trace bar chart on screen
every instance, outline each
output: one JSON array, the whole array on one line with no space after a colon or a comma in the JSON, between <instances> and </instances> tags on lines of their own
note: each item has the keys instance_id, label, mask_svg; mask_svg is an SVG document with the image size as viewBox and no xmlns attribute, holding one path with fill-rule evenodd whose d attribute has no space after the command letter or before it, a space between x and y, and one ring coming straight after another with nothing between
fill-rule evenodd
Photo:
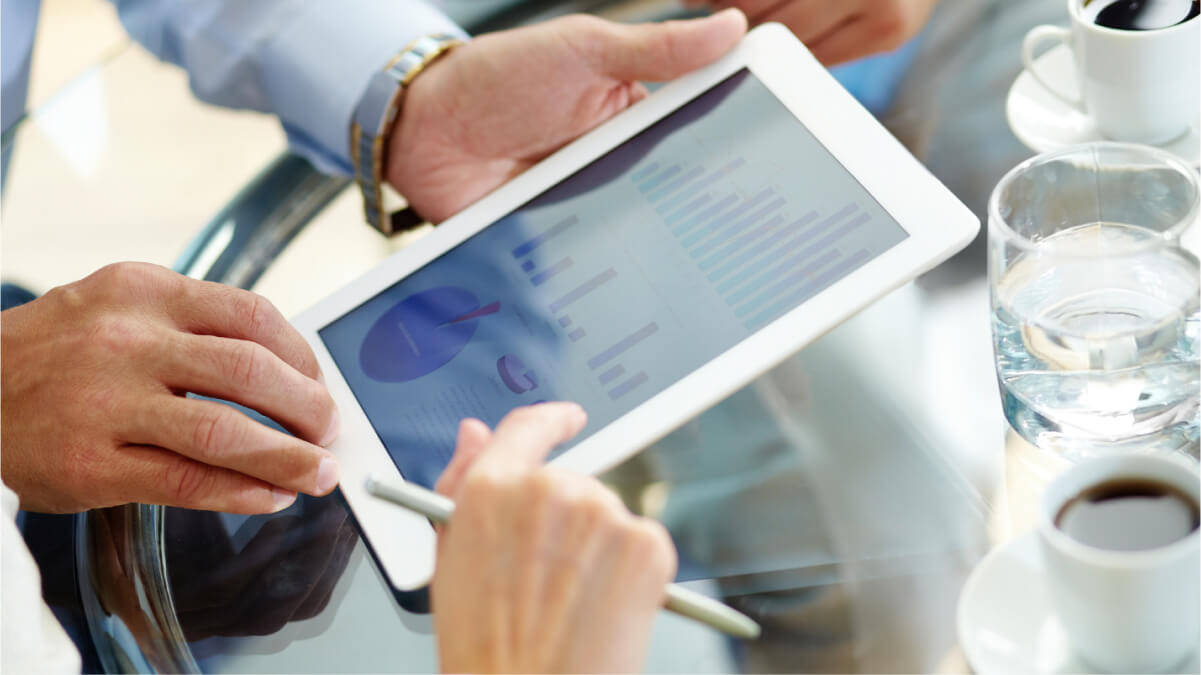
<instances>
[{"instance_id":1,"label":"bar chart on screen","mask_svg":"<svg viewBox=\"0 0 1201 675\"><path fill-rule=\"evenodd\" d=\"M547 307L572 344L581 343L590 335L588 329L573 318L572 309L579 303L598 294L606 296L606 302L620 302L619 292L611 290L612 282L618 278L617 267L604 265L590 271L575 266L572 256L555 253L544 260L535 255L541 250L550 249L556 238L567 236L571 229L580 225L580 218L571 214L514 247L511 252L523 272L527 274L530 284L547 292ZM615 401L636 390L650 378L644 370L631 368L630 374L618 359L660 330L658 324L650 322L610 344L580 344L593 356L587 357L587 368L595 374L597 383L606 390L610 399ZM555 251L564 251L564 246L556 246Z\"/></svg>"},{"instance_id":2,"label":"bar chart on screen","mask_svg":"<svg viewBox=\"0 0 1201 675\"><path fill-rule=\"evenodd\" d=\"M748 165L744 157L734 157L710 170L703 166L663 165L653 160L631 172L630 179L699 271L748 330L758 330L872 258L870 252L857 245L844 246L847 238L873 218L854 202L824 211L792 203L772 185L746 190L733 178Z\"/></svg>"}]
</instances>

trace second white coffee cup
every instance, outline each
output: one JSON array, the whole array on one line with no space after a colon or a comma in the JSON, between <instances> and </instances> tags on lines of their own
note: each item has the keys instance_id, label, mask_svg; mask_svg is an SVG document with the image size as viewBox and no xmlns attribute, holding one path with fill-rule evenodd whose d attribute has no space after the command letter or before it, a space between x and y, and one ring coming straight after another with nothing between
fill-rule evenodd
<instances>
[{"instance_id":1,"label":"second white coffee cup","mask_svg":"<svg viewBox=\"0 0 1201 675\"><path fill-rule=\"evenodd\" d=\"M1042 86L1058 97L1079 108L1092 117L1100 132L1110 139L1153 144L1166 143L1182 136L1197 122L1201 103L1201 18L1195 18L1173 26L1154 30L1122 30L1096 25L1094 5L1105 4L1095 0L1086 9L1084 0L1067 0L1071 28L1046 25L1036 27L1027 34L1022 47L1022 57L1025 68ZM1037 69L1036 52L1040 46L1051 41L1063 42L1073 51L1081 95L1065 90L1062 83L1051 82Z\"/></svg>"},{"instance_id":2,"label":"second white coffee cup","mask_svg":"<svg viewBox=\"0 0 1201 675\"><path fill-rule=\"evenodd\" d=\"M1119 481L1140 481L1166 486L1193 501L1189 507L1194 514L1201 499L1201 477L1194 461L1152 456L1114 456L1091 459L1069 469L1054 480L1045 492L1039 516L1038 530L1046 571L1046 581L1052 605L1078 656L1088 665L1106 672L1155 673L1177 666L1198 649L1201 608L1201 538L1197 528L1168 544L1139 550L1116 550L1089 545L1070 535L1056 522L1067 504L1092 489ZM1106 529L1118 525L1107 520L1101 523Z\"/></svg>"}]
</instances>

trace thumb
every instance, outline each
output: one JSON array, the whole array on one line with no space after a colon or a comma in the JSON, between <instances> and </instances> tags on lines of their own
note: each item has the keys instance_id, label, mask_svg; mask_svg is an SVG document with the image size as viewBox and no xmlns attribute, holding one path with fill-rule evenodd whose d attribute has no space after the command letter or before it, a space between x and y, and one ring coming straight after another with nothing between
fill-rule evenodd
<instances>
[{"instance_id":1,"label":"thumb","mask_svg":"<svg viewBox=\"0 0 1201 675\"><path fill-rule=\"evenodd\" d=\"M615 25L595 47L602 74L623 81L664 81L673 79L716 60L737 45L747 29L747 19L739 9L731 8L702 19L631 25Z\"/></svg>"}]
</instances>

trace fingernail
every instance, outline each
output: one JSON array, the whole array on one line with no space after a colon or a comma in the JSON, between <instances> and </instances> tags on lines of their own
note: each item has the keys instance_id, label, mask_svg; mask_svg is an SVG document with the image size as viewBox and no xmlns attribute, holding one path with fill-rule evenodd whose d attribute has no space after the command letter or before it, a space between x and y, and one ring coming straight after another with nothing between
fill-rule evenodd
<instances>
[{"instance_id":1,"label":"fingernail","mask_svg":"<svg viewBox=\"0 0 1201 675\"><path fill-rule=\"evenodd\" d=\"M297 493L277 488L272 488L273 508L272 513L276 513L285 509L292 505L297 499Z\"/></svg>"},{"instance_id":2,"label":"fingernail","mask_svg":"<svg viewBox=\"0 0 1201 675\"><path fill-rule=\"evenodd\" d=\"M340 414L336 408L334 408L330 425L318 444L325 447L331 444L338 436L340 432L341 422Z\"/></svg>"},{"instance_id":3,"label":"fingernail","mask_svg":"<svg viewBox=\"0 0 1201 675\"><path fill-rule=\"evenodd\" d=\"M331 457L326 457L321 460L317 474L317 483L316 487L317 493L322 494L327 493L336 487L339 479L339 469L337 461Z\"/></svg>"}]
</instances>

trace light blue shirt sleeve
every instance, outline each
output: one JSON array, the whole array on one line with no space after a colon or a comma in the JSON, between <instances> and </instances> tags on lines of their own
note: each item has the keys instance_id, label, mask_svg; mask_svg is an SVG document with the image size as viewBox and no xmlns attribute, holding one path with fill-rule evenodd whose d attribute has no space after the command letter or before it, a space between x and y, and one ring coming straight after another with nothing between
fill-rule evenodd
<instances>
[{"instance_id":1,"label":"light blue shirt sleeve","mask_svg":"<svg viewBox=\"0 0 1201 675\"><path fill-rule=\"evenodd\" d=\"M221 106L256 110L276 114L286 131L291 148L324 172L350 174L349 131L353 111L372 74L414 38L434 32L464 35L463 31L437 9L418 0L113 0L125 27L132 37L160 58L185 68L196 97Z\"/></svg>"}]
</instances>

